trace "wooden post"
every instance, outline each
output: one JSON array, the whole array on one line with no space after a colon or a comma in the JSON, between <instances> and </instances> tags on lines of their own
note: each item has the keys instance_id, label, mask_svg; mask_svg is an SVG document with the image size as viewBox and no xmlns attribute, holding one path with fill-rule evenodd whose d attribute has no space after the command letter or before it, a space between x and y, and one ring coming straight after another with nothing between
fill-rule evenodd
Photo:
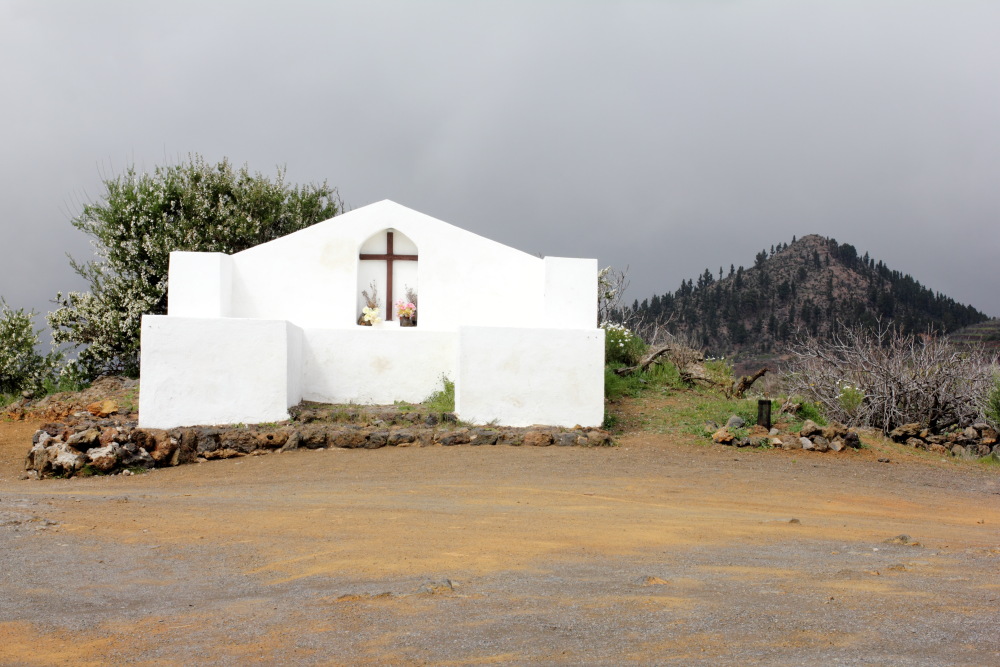
<instances>
[{"instance_id":1,"label":"wooden post","mask_svg":"<svg viewBox=\"0 0 1000 667\"><path fill-rule=\"evenodd\" d=\"M771 418L771 403L770 399L758 399L758 411L757 424L769 430L772 428Z\"/></svg>"}]
</instances>

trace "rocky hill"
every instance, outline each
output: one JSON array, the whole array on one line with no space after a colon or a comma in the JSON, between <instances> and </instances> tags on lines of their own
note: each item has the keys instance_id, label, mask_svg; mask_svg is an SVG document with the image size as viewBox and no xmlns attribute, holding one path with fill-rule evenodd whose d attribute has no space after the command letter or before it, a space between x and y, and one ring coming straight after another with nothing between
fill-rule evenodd
<instances>
[{"instance_id":1,"label":"rocky hill","mask_svg":"<svg viewBox=\"0 0 1000 667\"><path fill-rule=\"evenodd\" d=\"M801 331L824 338L841 327L890 321L906 332L921 333L931 329L948 333L989 319L981 311L926 288L911 276L892 269L865 253L862 257L854 246L814 234L758 252L752 268L730 266L728 272L721 266L716 274L708 269L695 280L683 280L679 289L632 304L634 310L648 321L660 320L671 333L685 334L712 354L720 355L769 353L779 351Z\"/></svg>"}]
</instances>

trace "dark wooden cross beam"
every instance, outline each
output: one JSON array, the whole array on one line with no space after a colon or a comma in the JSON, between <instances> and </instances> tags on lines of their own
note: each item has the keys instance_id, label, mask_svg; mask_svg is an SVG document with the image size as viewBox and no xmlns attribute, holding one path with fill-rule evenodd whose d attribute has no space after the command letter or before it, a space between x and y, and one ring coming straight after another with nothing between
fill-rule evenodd
<instances>
[{"instance_id":1,"label":"dark wooden cross beam","mask_svg":"<svg viewBox=\"0 0 1000 667\"><path fill-rule=\"evenodd\" d=\"M392 300L393 296L393 261L418 261L418 255L400 255L394 254L393 236L393 232L390 231L386 233L386 254L375 254L363 253L359 255L360 260L381 260L386 261L387 267L386 290L387 290L386 315L386 320L390 322L393 318Z\"/></svg>"}]
</instances>

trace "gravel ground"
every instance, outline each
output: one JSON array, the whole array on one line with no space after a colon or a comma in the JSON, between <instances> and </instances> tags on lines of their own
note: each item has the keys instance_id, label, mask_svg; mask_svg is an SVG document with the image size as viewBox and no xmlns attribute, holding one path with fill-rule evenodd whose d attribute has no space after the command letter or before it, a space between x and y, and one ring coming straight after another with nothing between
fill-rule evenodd
<instances>
[{"instance_id":1,"label":"gravel ground","mask_svg":"<svg viewBox=\"0 0 1000 667\"><path fill-rule=\"evenodd\" d=\"M819 454L748 450L678 444L665 436L630 434L615 448L448 447L307 451L206 463L128 477L33 481L16 480L30 426L0 423L0 661L4 664L408 664L959 665L1000 665L1000 476L993 470L894 454L892 464L878 463L881 452Z\"/></svg>"}]
</instances>

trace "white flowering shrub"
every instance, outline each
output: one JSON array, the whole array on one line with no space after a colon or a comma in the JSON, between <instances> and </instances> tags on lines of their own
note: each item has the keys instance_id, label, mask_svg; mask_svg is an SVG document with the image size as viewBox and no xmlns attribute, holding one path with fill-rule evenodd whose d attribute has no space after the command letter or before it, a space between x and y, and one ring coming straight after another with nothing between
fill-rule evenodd
<instances>
[{"instance_id":1,"label":"white flowering shrub","mask_svg":"<svg viewBox=\"0 0 1000 667\"><path fill-rule=\"evenodd\" d=\"M177 250L234 253L274 239L337 215L344 208L336 190L325 183L294 187L284 183L284 169L279 169L274 179L250 173L245 165L236 171L226 159L215 165L207 164L202 157L193 154L186 163L157 168L151 173L138 173L133 166L118 177L103 181L106 191L100 201L86 205L72 224L92 237L96 258L83 264L70 260L75 270L90 282L90 292L57 295L58 309L48 315L54 341L82 347L73 373L90 379L107 372L138 376L139 367L139 339L141 315L166 313L169 252Z\"/></svg>"},{"instance_id":2,"label":"white flowering shrub","mask_svg":"<svg viewBox=\"0 0 1000 667\"><path fill-rule=\"evenodd\" d=\"M636 365L641 359L647 348L646 344L635 334L623 325L609 322L603 322L600 327L605 330L606 353L605 358L605 364L622 364L628 366Z\"/></svg>"},{"instance_id":3,"label":"white flowering shrub","mask_svg":"<svg viewBox=\"0 0 1000 667\"><path fill-rule=\"evenodd\" d=\"M40 355L35 348L39 343L38 332L33 327L33 320L35 313L9 307L4 300L0 298L0 394L11 396L25 390L38 391L46 381L52 377L60 355L51 351L48 355Z\"/></svg>"}]
</instances>

